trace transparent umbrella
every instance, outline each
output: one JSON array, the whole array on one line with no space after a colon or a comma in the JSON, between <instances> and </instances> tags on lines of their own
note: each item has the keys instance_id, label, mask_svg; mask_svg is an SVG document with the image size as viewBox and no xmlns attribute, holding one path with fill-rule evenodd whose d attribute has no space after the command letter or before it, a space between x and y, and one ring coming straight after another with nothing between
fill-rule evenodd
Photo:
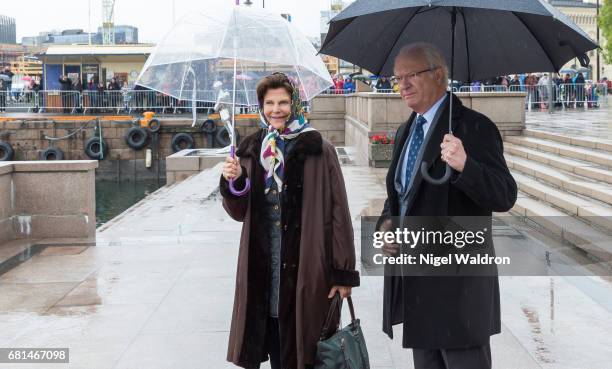
<instances>
[{"instance_id":1,"label":"transparent umbrella","mask_svg":"<svg viewBox=\"0 0 612 369\"><path fill-rule=\"evenodd\" d=\"M310 42L283 17L263 10L236 6L211 8L205 12L188 14L176 23L172 29L157 46L146 62L138 78L138 84L183 100L192 100L195 94L195 101L230 103L244 106L257 105L255 88L259 79L274 72L283 72L296 81L303 99L309 100L332 85L332 80L323 62ZM233 78L240 75L235 91L235 103L232 94L219 99L219 82L221 88L232 91Z\"/></svg>"},{"instance_id":2,"label":"transparent umbrella","mask_svg":"<svg viewBox=\"0 0 612 369\"><path fill-rule=\"evenodd\" d=\"M283 17L263 10L236 6L209 8L204 12L192 12L178 21L150 55L138 78L137 84L183 100L191 100L194 107L197 101L215 103L216 108L231 104L230 115L225 109L220 109L231 139L230 149L233 157L235 148L234 117L235 106L257 106L256 85L261 78L275 72L283 72L294 81L303 100L309 100L333 85L329 72L311 43ZM192 109L195 124L197 109Z\"/></svg>"}]
</instances>

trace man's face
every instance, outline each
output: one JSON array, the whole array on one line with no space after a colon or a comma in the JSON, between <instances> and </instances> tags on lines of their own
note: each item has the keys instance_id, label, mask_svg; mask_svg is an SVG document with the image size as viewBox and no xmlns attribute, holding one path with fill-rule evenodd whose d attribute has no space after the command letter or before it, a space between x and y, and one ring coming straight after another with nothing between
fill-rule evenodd
<instances>
[{"instance_id":1,"label":"man's face","mask_svg":"<svg viewBox=\"0 0 612 369\"><path fill-rule=\"evenodd\" d=\"M394 71L399 87L400 94L405 103L412 109L418 113L424 113L438 100L445 89L443 82L443 73L440 67L427 72L430 68L425 58L414 56L404 56L396 59ZM416 74L418 72L424 72Z\"/></svg>"}]
</instances>

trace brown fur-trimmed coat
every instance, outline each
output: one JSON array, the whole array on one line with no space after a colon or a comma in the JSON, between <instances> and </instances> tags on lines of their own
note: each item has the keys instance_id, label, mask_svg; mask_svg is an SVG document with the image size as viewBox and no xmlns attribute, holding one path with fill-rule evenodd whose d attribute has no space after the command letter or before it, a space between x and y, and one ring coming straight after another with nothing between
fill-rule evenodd
<instances>
[{"instance_id":1,"label":"brown fur-trimmed coat","mask_svg":"<svg viewBox=\"0 0 612 369\"><path fill-rule=\"evenodd\" d=\"M315 130L300 134L285 160L285 171L281 203L281 278L279 294L279 321L281 361L283 369L301 369L314 363L316 347L329 306L328 293L333 285L359 286L359 274L355 269L355 254L352 227L344 181L334 147ZM267 359L264 345L268 315L270 246L262 214L264 207L264 170L259 161L262 130L243 139L237 152L244 175L236 181L236 188L243 188L246 176L251 180L251 192L241 197L232 196L227 181L221 176L220 185L224 208L233 219L243 222L238 260L235 295L227 359L240 367L254 367Z\"/></svg>"}]
</instances>

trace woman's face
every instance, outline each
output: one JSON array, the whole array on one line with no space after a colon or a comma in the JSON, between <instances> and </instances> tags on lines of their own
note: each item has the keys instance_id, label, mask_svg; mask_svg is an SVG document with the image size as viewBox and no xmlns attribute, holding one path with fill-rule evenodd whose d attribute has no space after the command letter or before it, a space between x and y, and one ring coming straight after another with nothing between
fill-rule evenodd
<instances>
[{"instance_id":1,"label":"woman's face","mask_svg":"<svg viewBox=\"0 0 612 369\"><path fill-rule=\"evenodd\" d=\"M289 118L291 114L291 97L287 91L283 88L277 88L275 89L269 89L264 96L263 107L263 113L266 119L275 129L279 130L285 127L286 122Z\"/></svg>"}]
</instances>

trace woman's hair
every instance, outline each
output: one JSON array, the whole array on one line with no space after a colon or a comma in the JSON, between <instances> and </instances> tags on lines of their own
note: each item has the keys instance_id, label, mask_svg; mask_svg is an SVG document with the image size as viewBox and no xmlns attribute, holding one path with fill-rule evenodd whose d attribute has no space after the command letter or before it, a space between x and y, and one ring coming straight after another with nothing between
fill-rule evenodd
<instances>
[{"instance_id":1,"label":"woman's hair","mask_svg":"<svg viewBox=\"0 0 612 369\"><path fill-rule=\"evenodd\" d=\"M284 88L291 97L293 95L294 89L289 79L285 74L281 73L275 73L263 78L257 85L256 89L259 106L262 107L266 93L270 89Z\"/></svg>"}]
</instances>

